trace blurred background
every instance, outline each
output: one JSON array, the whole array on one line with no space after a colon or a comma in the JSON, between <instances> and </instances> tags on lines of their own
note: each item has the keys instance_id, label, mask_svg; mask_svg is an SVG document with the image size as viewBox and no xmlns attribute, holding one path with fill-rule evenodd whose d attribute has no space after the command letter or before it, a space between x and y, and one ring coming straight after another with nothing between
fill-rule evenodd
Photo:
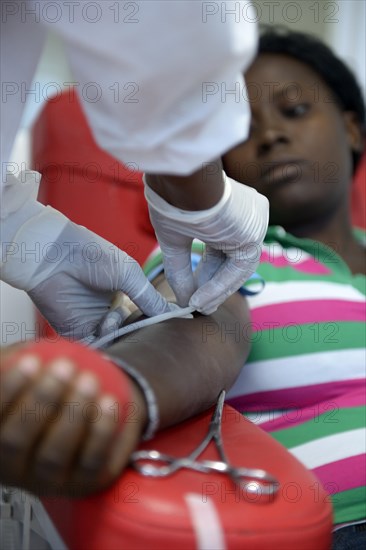
<instances>
[{"instance_id":1,"label":"blurred background","mask_svg":"<svg viewBox=\"0 0 366 550\"><path fill-rule=\"evenodd\" d=\"M254 0L254 6L258 23L284 25L293 29L311 33L322 38L351 67L363 89L364 95L366 88L366 64L365 53L366 49L365 34L366 4L365 0L299 0L295 1L279 0ZM52 95L52 87L48 84L53 83L54 93L59 94L65 84L73 81L64 53L62 43L56 35L50 33L34 79L34 86L38 86L40 90L47 90L47 93L29 94L22 122L12 154L11 160L19 170L29 169L33 168L31 159L32 143L32 128L39 117L46 100ZM40 322L27 295L1 282L0 290L1 318L1 345L7 345L20 340L33 339L40 330ZM228 1L227 6L228 11L237 3Z\"/></svg>"}]
</instances>

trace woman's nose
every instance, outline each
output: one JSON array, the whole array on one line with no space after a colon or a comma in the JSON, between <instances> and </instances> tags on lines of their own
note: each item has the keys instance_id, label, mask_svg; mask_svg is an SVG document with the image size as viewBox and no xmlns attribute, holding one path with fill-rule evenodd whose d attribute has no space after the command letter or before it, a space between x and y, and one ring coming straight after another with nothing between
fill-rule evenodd
<instances>
[{"instance_id":1,"label":"woman's nose","mask_svg":"<svg viewBox=\"0 0 366 550\"><path fill-rule=\"evenodd\" d=\"M258 154L261 155L265 154L269 152L274 148L289 143L289 138L288 134L283 126L277 122L271 121L273 122L264 123L259 125L257 133L257 140Z\"/></svg>"}]
</instances>

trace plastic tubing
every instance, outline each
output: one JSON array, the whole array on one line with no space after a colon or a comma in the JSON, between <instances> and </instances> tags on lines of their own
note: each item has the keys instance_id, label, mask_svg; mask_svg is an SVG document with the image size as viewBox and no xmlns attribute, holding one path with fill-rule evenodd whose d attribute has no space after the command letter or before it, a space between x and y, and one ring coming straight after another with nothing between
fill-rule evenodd
<instances>
[{"instance_id":1,"label":"plastic tubing","mask_svg":"<svg viewBox=\"0 0 366 550\"><path fill-rule=\"evenodd\" d=\"M81 342L82 343L92 348L97 349L102 347L114 340L129 333L144 327L156 324L172 318L182 318L180 317L193 318L192 313L196 310L192 307L187 307L185 308L177 308L171 311L142 320L136 322L121 328L99 338L94 336L84 338Z\"/></svg>"}]
</instances>

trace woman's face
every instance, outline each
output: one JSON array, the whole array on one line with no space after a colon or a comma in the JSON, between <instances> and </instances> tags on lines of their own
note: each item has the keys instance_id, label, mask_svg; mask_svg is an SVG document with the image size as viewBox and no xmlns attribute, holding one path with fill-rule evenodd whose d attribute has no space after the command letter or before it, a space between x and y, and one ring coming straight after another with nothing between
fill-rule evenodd
<instances>
[{"instance_id":1,"label":"woman's face","mask_svg":"<svg viewBox=\"0 0 366 550\"><path fill-rule=\"evenodd\" d=\"M255 188L269 199L271 212L270 223L290 226L305 223L325 216L340 204L347 200L349 184L352 174L352 162L351 149L360 138L353 114L341 111L328 87L311 68L289 56L276 54L260 54L246 74L248 93L252 114L252 122L248 140L229 151L223 158L224 167L228 176Z\"/></svg>"}]
</instances>

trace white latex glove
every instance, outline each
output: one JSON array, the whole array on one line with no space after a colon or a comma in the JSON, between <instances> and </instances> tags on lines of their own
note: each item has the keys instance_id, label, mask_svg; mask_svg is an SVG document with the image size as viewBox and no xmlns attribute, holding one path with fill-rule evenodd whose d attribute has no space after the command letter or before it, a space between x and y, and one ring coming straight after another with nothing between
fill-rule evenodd
<instances>
[{"instance_id":1,"label":"white latex glove","mask_svg":"<svg viewBox=\"0 0 366 550\"><path fill-rule=\"evenodd\" d=\"M20 174L19 179L9 174L6 182L2 199L1 224L2 256L1 279L13 286L26 291L42 314L62 336L72 339L80 339L93 333L109 310L110 305L116 291L121 290L149 317L171 310L166 301L147 280L138 263L118 248L86 228L71 222L68 218L53 208L44 206L35 200L39 182L39 174L28 171Z\"/></svg>"},{"instance_id":2,"label":"white latex glove","mask_svg":"<svg viewBox=\"0 0 366 550\"><path fill-rule=\"evenodd\" d=\"M149 205L150 218L162 251L166 278L176 295L179 305L183 307L188 304L204 314L211 314L254 273L260 260L261 246L267 230L269 214L269 204L267 199L252 188L236 182L224 174L225 182L225 192L217 205L210 209L197 212L189 212L176 208L169 204L152 190L145 181L145 195ZM194 275L191 266L191 246L193 238L201 239L206 245L205 253Z\"/></svg>"}]
</instances>

